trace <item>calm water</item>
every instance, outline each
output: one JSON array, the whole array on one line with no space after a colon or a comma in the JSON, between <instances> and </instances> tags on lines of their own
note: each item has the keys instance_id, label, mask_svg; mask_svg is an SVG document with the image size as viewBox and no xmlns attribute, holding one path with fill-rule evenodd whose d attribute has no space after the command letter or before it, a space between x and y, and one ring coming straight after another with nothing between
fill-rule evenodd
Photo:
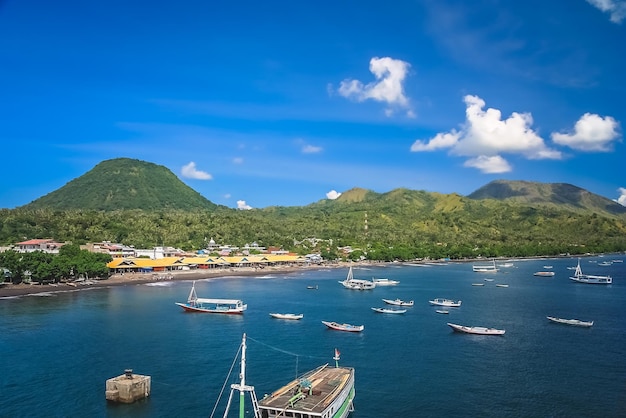
<instances>
[{"instance_id":1,"label":"calm water","mask_svg":"<svg viewBox=\"0 0 626 418\"><path fill-rule=\"evenodd\" d=\"M355 418L386 417L625 417L626 409L626 261L602 268L597 261L626 258L622 255L582 259L583 271L590 274L612 274L615 283L609 286L577 284L568 279L576 259L514 261L514 268L504 268L497 274L472 273L471 264L453 264L427 267L391 266L355 270L355 278L387 277L401 281L400 285L361 292L344 289L336 282L344 278L348 269L314 270L296 274L198 281L195 286L200 297L241 298L249 305L243 317L184 313L173 302L186 300L191 282L176 282L61 293L48 297L27 297L0 300L0 417L209 417L225 383L224 395L215 416L222 416L230 384L237 379L238 363L230 381L225 382L244 332L248 334L248 383L254 385L259 398L301 373L331 360L335 346L341 353L341 364L356 367ZM108 404L104 395L106 379L122 374L125 368L153 377L151 398L131 405ZM453 333L445 322L507 329L505 337L475 336ZM375 314L370 308L384 305L381 298L415 299L415 306L404 315ZM461 308L451 308L449 315L437 314L427 300L438 297L463 300ZM365 332L357 334L327 330L320 320L365 324ZM594 327L588 329L550 323L546 315L595 321ZM270 319L269 312L304 313L300 322ZM533 273L549 263L557 275L551 278L533 277ZM509 288L495 287L496 282L509 284ZM308 290L307 285L318 285L318 290Z\"/></svg>"}]
</instances>

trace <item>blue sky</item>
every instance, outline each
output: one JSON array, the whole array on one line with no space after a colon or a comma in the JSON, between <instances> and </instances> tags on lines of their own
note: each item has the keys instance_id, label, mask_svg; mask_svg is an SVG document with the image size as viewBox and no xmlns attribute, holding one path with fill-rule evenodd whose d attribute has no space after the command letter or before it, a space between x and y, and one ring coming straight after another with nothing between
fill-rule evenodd
<instances>
[{"instance_id":1,"label":"blue sky","mask_svg":"<svg viewBox=\"0 0 626 418\"><path fill-rule=\"evenodd\" d=\"M172 2L133 0L88 1L0 0L0 132L3 174L0 178L0 208L16 208L55 190L92 169L98 162L119 157L135 158L165 166L211 202L244 209L272 206L300 206L336 196L356 186L383 193L399 188L466 195L495 179L570 183L626 205L625 147L623 133L626 118L626 0L512 1L505 0L331 1L229 1L183 0Z\"/></svg>"}]
</instances>

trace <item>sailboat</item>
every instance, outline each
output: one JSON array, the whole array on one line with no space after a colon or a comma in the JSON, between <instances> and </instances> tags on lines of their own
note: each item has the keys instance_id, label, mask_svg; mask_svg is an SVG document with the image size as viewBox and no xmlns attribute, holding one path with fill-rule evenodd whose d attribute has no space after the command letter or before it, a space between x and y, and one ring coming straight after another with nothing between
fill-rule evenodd
<instances>
[{"instance_id":1,"label":"sailboat","mask_svg":"<svg viewBox=\"0 0 626 418\"><path fill-rule=\"evenodd\" d=\"M608 276L593 275L583 274L580 265L580 257L574 273L574 276L570 277L570 279L576 282L590 284L612 284L612 277L607 275Z\"/></svg>"},{"instance_id":2,"label":"sailboat","mask_svg":"<svg viewBox=\"0 0 626 418\"><path fill-rule=\"evenodd\" d=\"M370 290L375 288L377 284L372 281L360 279L355 279L353 276L353 271L352 266L350 266L346 279L338 282L346 288L354 290Z\"/></svg>"},{"instance_id":3,"label":"sailboat","mask_svg":"<svg viewBox=\"0 0 626 418\"><path fill-rule=\"evenodd\" d=\"M227 418L235 391L239 391L239 418L245 418L245 394L249 393L255 418L301 417L320 418L324 417L345 418L354 411L353 400L355 396L355 372L353 368L339 366L340 352L335 348L335 368L327 363L298 377L280 388L264 396L261 400L257 399L254 387L246 384L246 336L244 332L240 348L241 354L240 383L232 384L228 402L222 418ZM210 417L213 417L219 402L219 398Z\"/></svg>"},{"instance_id":4,"label":"sailboat","mask_svg":"<svg viewBox=\"0 0 626 418\"><path fill-rule=\"evenodd\" d=\"M195 281L194 281L186 303L180 302L175 302L175 304L181 307L186 312L214 313L227 314L243 314L247 307L247 305L242 300L230 299L216 299L198 298L195 289Z\"/></svg>"}]
</instances>

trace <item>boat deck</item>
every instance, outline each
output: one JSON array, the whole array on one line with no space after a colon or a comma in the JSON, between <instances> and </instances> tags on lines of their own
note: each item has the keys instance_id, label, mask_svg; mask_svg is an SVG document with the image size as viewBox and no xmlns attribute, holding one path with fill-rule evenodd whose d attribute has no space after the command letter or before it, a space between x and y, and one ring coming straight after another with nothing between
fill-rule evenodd
<instances>
[{"instance_id":1,"label":"boat deck","mask_svg":"<svg viewBox=\"0 0 626 418\"><path fill-rule=\"evenodd\" d=\"M354 369L345 367L332 367L325 365L312 371L300 378L292 381L281 388L259 400L259 405L261 409L288 410L305 412L315 414L319 414L332 402L345 386L348 383L353 380ZM308 383L310 387L305 387L300 383L304 381Z\"/></svg>"}]
</instances>

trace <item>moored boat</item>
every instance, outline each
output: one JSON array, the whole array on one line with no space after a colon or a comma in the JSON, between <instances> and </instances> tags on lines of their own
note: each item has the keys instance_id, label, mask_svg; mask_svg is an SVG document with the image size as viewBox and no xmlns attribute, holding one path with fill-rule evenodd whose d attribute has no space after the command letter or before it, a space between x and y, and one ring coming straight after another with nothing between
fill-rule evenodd
<instances>
[{"instance_id":1,"label":"moored boat","mask_svg":"<svg viewBox=\"0 0 626 418\"><path fill-rule=\"evenodd\" d=\"M345 288L355 290L370 290L375 288L376 284L372 281L360 279L355 279L353 276L353 270L351 265L349 271L345 280L339 281Z\"/></svg>"},{"instance_id":2,"label":"moored boat","mask_svg":"<svg viewBox=\"0 0 626 418\"><path fill-rule=\"evenodd\" d=\"M556 317L548 316L547 315L547 319L553 322L563 324L576 326L583 327L589 327L593 326L594 322L595 321L584 321L576 319L565 319Z\"/></svg>"},{"instance_id":3,"label":"moored boat","mask_svg":"<svg viewBox=\"0 0 626 418\"><path fill-rule=\"evenodd\" d=\"M183 308L184 312L212 313L229 314L243 314L247 307L247 305L242 300L234 299L218 299L198 298L195 289L195 281L194 281L186 303L176 302L175 304Z\"/></svg>"},{"instance_id":4,"label":"moored boat","mask_svg":"<svg viewBox=\"0 0 626 418\"><path fill-rule=\"evenodd\" d=\"M494 261L493 259L491 264L477 265L473 265L472 268L474 272L485 273L495 273L499 271L495 263L495 259Z\"/></svg>"},{"instance_id":5,"label":"moored boat","mask_svg":"<svg viewBox=\"0 0 626 418\"><path fill-rule=\"evenodd\" d=\"M400 282L396 280L392 280L387 278L373 278L372 280L375 284L377 286L394 286L399 284Z\"/></svg>"},{"instance_id":6,"label":"moored boat","mask_svg":"<svg viewBox=\"0 0 626 418\"><path fill-rule=\"evenodd\" d=\"M239 391L239 418L246 416L245 393L250 393L253 413L255 418L301 417L318 418L332 417L337 418L346 418L354 409L353 402L355 395L355 372L354 368L338 366L340 352L335 348L335 366L332 367L327 363L297 377L277 390L265 395L262 399L258 400L256 396L254 386L246 384L246 334L242 337L241 356L240 383L231 384L231 390L224 416L228 416L235 391Z\"/></svg>"},{"instance_id":7,"label":"moored boat","mask_svg":"<svg viewBox=\"0 0 626 418\"><path fill-rule=\"evenodd\" d=\"M538 271L533 274L534 276L543 277L550 277L555 276L555 272L553 271Z\"/></svg>"},{"instance_id":8,"label":"moored boat","mask_svg":"<svg viewBox=\"0 0 626 418\"><path fill-rule=\"evenodd\" d=\"M376 307L372 307L371 309L376 312L380 313L393 314L403 314L407 312L407 309L395 309Z\"/></svg>"},{"instance_id":9,"label":"moored boat","mask_svg":"<svg viewBox=\"0 0 626 418\"><path fill-rule=\"evenodd\" d=\"M295 320L299 320L303 318L303 314L283 313L270 313L269 315L274 318L279 319Z\"/></svg>"},{"instance_id":10,"label":"moored boat","mask_svg":"<svg viewBox=\"0 0 626 418\"><path fill-rule=\"evenodd\" d=\"M439 309L435 311L436 313L443 314L449 314L449 311L445 310L441 310Z\"/></svg>"},{"instance_id":11,"label":"moored boat","mask_svg":"<svg viewBox=\"0 0 626 418\"><path fill-rule=\"evenodd\" d=\"M414 305L414 301L412 300L409 301L405 301L401 299L397 299L393 300L389 299L381 299L386 303L391 305L400 306L412 306Z\"/></svg>"},{"instance_id":12,"label":"moored boat","mask_svg":"<svg viewBox=\"0 0 626 418\"><path fill-rule=\"evenodd\" d=\"M460 307L462 302L461 300L455 301L450 299L440 298L436 298L428 302L432 305L438 306L453 307Z\"/></svg>"},{"instance_id":13,"label":"moored boat","mask_svg":"<svg viewBox=\"0 0 626 418\"><path fill-rule=\"evenodd\" d=\"M463 333L481 335L504 335L506 330L490 328L479 326L466 326L450 323L446 324L451 327L455 332L459 332Z\"/></svg>"},{"instance_id":14,"label":"moored boat","mask_svg":"<svg viewBox=\"0 0 626 418\"><path fill-rule=\"evenodd\" d=\"M595 275L583 274L580 265L580 259L578 259L578 263L575 270L574 275L569 278L576 282L590 284L612 284L612 277L607 275L608 276Z\"/></svg>"},{"instance_id":15,"label":"moored boat","mask_svg":"<svg viewBox=\"0 0 626 418\"><path fill-rule=\"evenodd\" d=\"M326 326L331 329L342 331L353 332L360 332L364 330L364 325L353 325L345 323L339 323L331 321L320 321Z\"/></svg>"}]
</instances>

